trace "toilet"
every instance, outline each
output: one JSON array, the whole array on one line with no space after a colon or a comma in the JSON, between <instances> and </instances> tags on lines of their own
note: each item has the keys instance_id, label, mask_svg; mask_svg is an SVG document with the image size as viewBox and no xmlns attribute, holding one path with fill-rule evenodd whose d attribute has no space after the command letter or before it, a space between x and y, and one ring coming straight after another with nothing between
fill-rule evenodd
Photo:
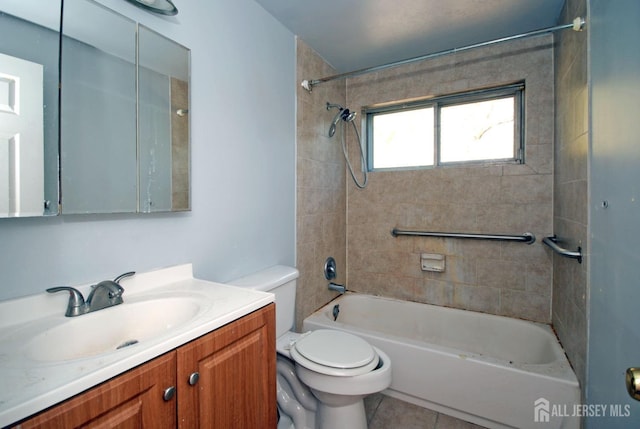
<instances>
[{"instance_id":1,"label":"toilet","mask_svg":"<svg viewBox=\"0 0 640 429\"><path fill-rule=\"evenodd\" d=\"M389 357L381 350L371 345L362 338L343 331L323 329L300 334L294 332L296 282L299 274L295 268L278 265L232 281L227 284L275 293L276 308L277 393L279 417L278 429L334 429L338 428L367 429L363 398L386 389L391 384L391 363Z\"/></svg>"}]
</instances>

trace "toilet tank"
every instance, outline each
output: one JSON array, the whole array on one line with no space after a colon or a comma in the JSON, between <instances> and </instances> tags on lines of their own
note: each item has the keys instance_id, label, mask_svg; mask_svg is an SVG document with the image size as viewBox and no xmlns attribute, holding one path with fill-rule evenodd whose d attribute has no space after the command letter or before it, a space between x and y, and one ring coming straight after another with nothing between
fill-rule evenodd
<instances>
[{"instance_id":1,"label":"toilet tank","mask_svg":"<svg viewBox=\"0 0 640 429\"><path fill-rule=\"evenodd\" d=\"M276 310L276 338L280 337L288 331L294 331L296 286L296 281L299 275L298 270L292 267L277 265L261 271L227 282L230 285L254 289L272 293L275 295Z\"/></svg>"}]
</instances>

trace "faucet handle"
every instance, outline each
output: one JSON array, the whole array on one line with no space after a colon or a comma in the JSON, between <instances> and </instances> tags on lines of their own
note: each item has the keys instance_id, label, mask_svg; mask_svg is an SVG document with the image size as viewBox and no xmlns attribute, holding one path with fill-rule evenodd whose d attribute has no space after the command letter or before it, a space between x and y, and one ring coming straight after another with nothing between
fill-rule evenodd
<instances>
[{"instance_id":1,"label":"faucet handle","mask_svg":"<svg viewBox=\"0 0 640 429\"><path fill-rule=\"evenodd\" d=\"M47 293L54 293L62 291L68 291L70 295L68 304L65 316L70 317L76 316L84 313L85 307L85 301L83 296L81 292L76 289L72 287L64 286L59 286L46 289Z\"/></svg>"},{"instance_id":2,"label":"faucet handle","mask_svg":"<svg viewBox=\"0 0 640 429\"><path fill-rule=\"evenodd\" d=\"M114 282L118 284L123 278L129 277L135 275L136 273L135 271L132 271L121 274L114 279Z\"/></svg>"}]
</instances>

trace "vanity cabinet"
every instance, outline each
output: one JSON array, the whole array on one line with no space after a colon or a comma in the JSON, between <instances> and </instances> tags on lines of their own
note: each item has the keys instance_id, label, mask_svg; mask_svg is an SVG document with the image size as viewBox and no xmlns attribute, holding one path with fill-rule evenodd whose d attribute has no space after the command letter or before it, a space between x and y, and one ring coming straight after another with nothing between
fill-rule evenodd
<instances>
[{"instance_id":1,"label":"vanity cabinet","mask_svg":"<svg viewBox=\"0 0 640 429\"><path fill-rule=\"evenodd\" d=\"M275 428L277 424L276 385L275 314L275 303L184 346L177 350L178 370L178 416L180 429L207 429L211 428L230 429L242 429ZM199 379L190 386L196 376Z\"/></svg>"},{"instance_id":2,"label":"vanity cabinet","mask_svg":"<svg viewBox=\"0 0 640 429\"><path fill-rule=\"evenodd\" d=\"M277 424L276 398L275 303L262 308L89 390L20 423L13 428L112 428L127 429L131 428L238 429L275 428ZM166 388L175 387L174 395L167 397Z\"/></svg>"},{"instance_id":3,"label":"vanity cabinet","mask_svg":"<svg viewBox=\"0 0 640 429\"><path fill-rule=\"evenodd\" d=\"M91 428L154 428L169 429L175 427L176 412L175 401L163 401L163 391L170 386L175 386L176 378L176 359L175 352L170 352L87 391L47 410L19 424L15 428L26 429L30 428L53 429L86 427Z\"/></svg>"}]
</instances>

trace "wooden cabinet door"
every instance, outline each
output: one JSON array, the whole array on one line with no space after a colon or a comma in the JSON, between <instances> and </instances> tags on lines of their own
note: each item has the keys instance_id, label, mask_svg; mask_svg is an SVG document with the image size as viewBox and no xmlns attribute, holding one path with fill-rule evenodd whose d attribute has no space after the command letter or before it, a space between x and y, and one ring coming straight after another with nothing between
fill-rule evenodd
<instances>
[{"instance_id":1,"label":"wooden cabinet door","mask_svg":"<svg viewBox=\"0 0 640 429\"><path fill-rule=\"evenodd\" d=\"M179 394L178 409L179 429L275 429L277 424L276 398L275 345L275 305L271 304L252 313L178 349L178 390ZM199 380L193 385L189 385L189 379L196 371L199 375Z\"/></svg>"},{"instance_id":2,"label":"wooden cabinet door","mask_svg":"<svg viewBox=\"0 0 640 429\"><path fill-rule=\"evenodd\" d=\"M174 428L176 421L176 397L166 402L163 398L165 389L176 384L176 352L172 351L145 364L140 366L49 409L19 424L15 428L61 429L84 428L105 429L109 428L126 429L134 429L151 428L155 429Z\"/></svg>"}]
</instances>

